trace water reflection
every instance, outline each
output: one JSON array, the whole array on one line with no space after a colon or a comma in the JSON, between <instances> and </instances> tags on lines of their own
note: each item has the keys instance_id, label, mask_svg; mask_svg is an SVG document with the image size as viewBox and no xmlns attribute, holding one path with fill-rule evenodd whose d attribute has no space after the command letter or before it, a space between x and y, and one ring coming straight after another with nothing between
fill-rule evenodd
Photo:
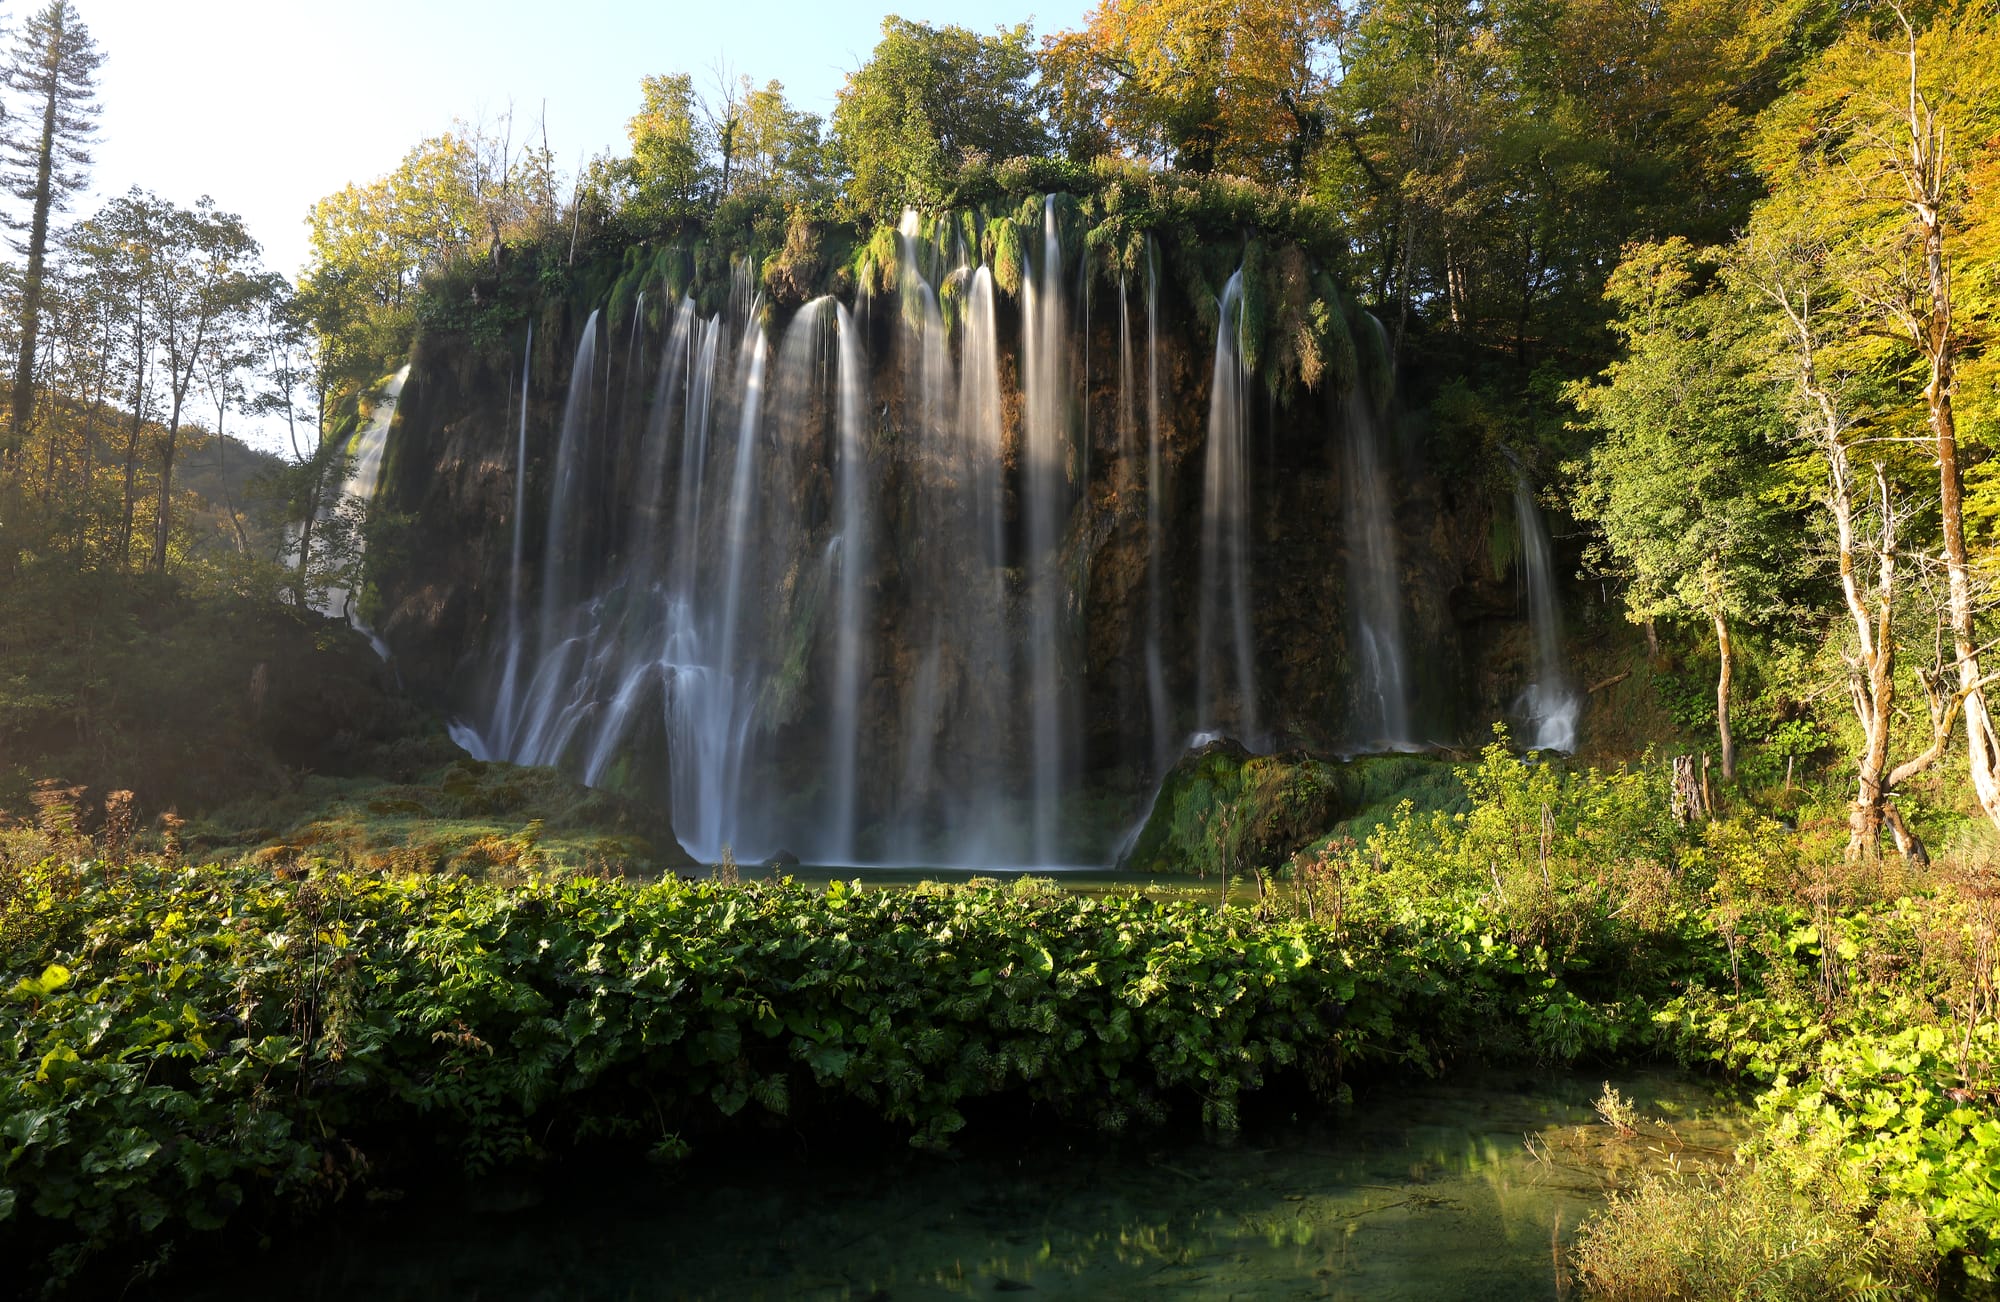
<instances>
[{"instance_id":1,"label":"water reflection","mask_svg":"<svg viewBox=\"0 0 2000 1302\"><path fill-rule=\"evenodd\" d=\"M1592 1114L1599 1079L1513 1074L1476 1083L1386 1090L1323 1117L1256 1126L1230 1145L1183 1136L1100 1144L1055 1131L946 1160L903 1152L864 1161L805 1156L691 1164L581 1191L484 1185L450 1207L404 1205L320 1234L271 1261L246 1263L256 1279L287 1278L296 1302L318 1299L813 1299L822 1302L879 1302L1021 1294L1047 1299L1123 1298L1536 1299L1566 1297L1556 1258L1581 1219L1641 1167L1723 1154L1736 1139L1732 1112L1699 1087L1664 1076L1626 1077L1613 1083L1665 1126L1621 1138ZM216 1280L182 1299L240 1297L241 1282Z\"/></svg>"}]
</instances>

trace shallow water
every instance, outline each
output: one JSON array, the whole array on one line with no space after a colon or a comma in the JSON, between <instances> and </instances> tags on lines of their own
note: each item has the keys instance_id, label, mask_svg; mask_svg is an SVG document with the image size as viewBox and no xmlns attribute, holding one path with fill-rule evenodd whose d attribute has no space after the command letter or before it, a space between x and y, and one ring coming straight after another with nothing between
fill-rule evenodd
<instances>
[{"instance_id":1,"label":"shallow water","mask_svg":"<svg viewBox=\"0 0 2000 1302\"><path fill-rule=\"evenodd\" d=\"M1621 1138L1593 1115L1598 1078L1509 1073L1457 1084L1390 1088L1324 1115L1255 1126L1230 1144L1185 1135L1099 1142L1054 1129L942 1159L910 1153L768 1156L695 1162L581 1190L487 1183L454 1200L416 1200L317 1228L310 1241L243 1264L244 1282L208 1276L198 1288L168 1294L185 1300L239 1298L283 1279L292 1302L340 1299L767 1299L868 1302L1019 1295L1047 1299L1153 1298L1554 1299L1572 1292L1557 1275L1557 1249L1607 1193L1645 1167L1722 1155L1742 1133L1734 1111L1698 1086L1663 1074L1613 1080L1647 1114L1672 1124Z\"/></svg>"},{"instance_id":2,"label":"shallow water","mask_svg":"<svg viewBox=\"0 0 2000 1302\"><path fill-rule=\"evenodd\" d=\"M783 876L808 887L823 889L834 880L860 884L864 890L900 889L927 883L962 885L976 881L1012 885L1024 878L1050 882L1070 893L1098 897L1113 895L1219 902L1223 886L1220 878L1185 875L1154 876L1102 867L978 868L863 865L855 866L793 865L778 869L740 868L741 880ZM1252 906L1259 901L1255 882L1248 877L1237 877L1228 886L1229 903ZM689 870L692 876L711 875L713 868ZM1271 888L1288 894L1290 886L1280 883Z\"/></svg>"}]
</instances>

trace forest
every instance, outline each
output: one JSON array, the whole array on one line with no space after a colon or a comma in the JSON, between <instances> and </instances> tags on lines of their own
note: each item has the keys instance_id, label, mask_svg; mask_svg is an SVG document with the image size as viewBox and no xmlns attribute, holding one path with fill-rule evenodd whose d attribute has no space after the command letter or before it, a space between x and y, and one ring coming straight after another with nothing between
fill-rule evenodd
<instances>
[{"instance_id":1,"label":"forest","mask_svg":"<svg viewBox=\"0 0 2000 1302\"><path fill-rule=\"evenodd\" d=\"M824 116L730 64L662 49L616 146L569 169L523 113L456 121L311 206L308 262L289 275L210 197L92 191L102 51L71 0L46 0L4 34L0 160L14 242L0 281L0 352L13 362L0 448L0 1201L0 1296L216 1296L292 1268L322 1293L598 1295L651 1279L676 1296L901 1297L1045 1288L1066 1296L1989 1297L2000 1278L2000 723L2000 13L1987 1L1101 0L1072 31L882 20ZM950 1235L881 1189L828 1209L812 1188L943 1185ZM1222 1178L1232 1146L1335 1154L1327 1168ZM624 1246L557 1270L507 1252L589 1233ZM1067 1180L1164 1182L1057 1215ZM1413 1156L1364 1170L1378 1129Z\"/></svg>"}]
</instances>

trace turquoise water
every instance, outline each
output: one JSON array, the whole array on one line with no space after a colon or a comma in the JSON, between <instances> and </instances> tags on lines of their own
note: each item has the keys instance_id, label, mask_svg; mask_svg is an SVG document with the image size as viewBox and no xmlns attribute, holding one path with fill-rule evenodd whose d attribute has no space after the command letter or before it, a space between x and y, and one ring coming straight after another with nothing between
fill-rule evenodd
<instances>
[{"instance_id":1,"label":"turquoise water","mask_svg":"<svg viewBox=\"0 0 2000 1302\"><path fill-rule=\"evenodd\" d=\"M781 1155L699 1160L579 1187L492 1182L334 1218L304 1239L242 1263L245 1279L208 1278L169 1297L236 1301L282 1282L288 1299L518 1299L565 1302L593 1299L810 1299L816 1302L891 1302L949 1298L1102 1299L1106 1298L1553 1299L1571 1296L1558 1256L1580 1221L1641 1169L1723 1155L1740 1134L1735 1112L1699 1087L1666 1075L1626 1076L1613 1081L1643 1112L1670 1122L1623 1138L1594 1116L1598 1078L1506 1073L1455 1083L1388 1088L1316 1117L1278 1117L1226 1143L1186 1134L1100 1141L1055 1128L973 1140L959 1156L937 1157L907 1151L819 1153L803 1138Z\"/></svg>"}]
</instances>

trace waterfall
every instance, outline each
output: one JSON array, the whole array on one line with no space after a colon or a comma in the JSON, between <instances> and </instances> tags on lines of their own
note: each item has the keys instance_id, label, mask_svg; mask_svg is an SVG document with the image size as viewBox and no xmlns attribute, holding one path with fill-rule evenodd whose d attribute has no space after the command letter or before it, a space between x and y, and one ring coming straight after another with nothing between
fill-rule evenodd
<instances>
[{"instance_id":1,"label":"waterfall","mask_svg":"<svg viewBox=\"0 0 2000 1302\"><path fill-rule=\"evenodd\" d=\"M1219 302L1204 478L1197 676L1197 729L1204 735L1230 733L1251 749L1260 749L1248 583L1247 370L1242 353L1242 273L1239 269L1228 281ZM1216 666L1225 664L1230 673L1234 708L1232 729L1216 681Z\"/></svg>"},{"instance_id":2,"label":"waterfall","mask_svg":"<svg viewBox=\"0 0 2000 1302\"><path fill-rule=\"evenodd\" d=\"M1159 275L1157 246L1149 235L1145 242L1146 260L1147 384L1146 395L1147 450L1146 454L1147 624L1144 656L1152 734L1154 776L1163 775L1172 761L1175 737L1169 709L1162 646L1165 612L1163 506L1165 487L1162 468L1159 357Z\"/></svg>"},{"instance_id":3,"label":"waterfall","mask_svg":"<svg viewBox=\"0 0 2000 1302\"><path fill-rule=\"evenodd\" d=\"M508 591L507 629L503 669L493 716L503 730L493 739L496 750L503 754L511 752L513 725L518 711L517 696L524 630L522 609L527 471L527 438L534 332L531 320L524 345L515 456Z\"/></svg>"},{"instance_id":4,"label":"waterfall","mask_svg":"<svg viewBox=\"0 0 2000 1302\"><path fill-rule=\"evenodd\" d=\"M1523 469L1516 463L1513 502L1524 563L1530 622L1534 645L1534 678L1522 692L1515 709L1526 721L1528 748L1569 752L1575 748L1577 722L1582 704L1569 680L1561 655L1562 622L1547 529Z\"/></svg>"},{"instance_id":5,"label":"waterfall","mask_svg":"<svg viewBox=\"0 0 2000 1302\"><path fill-rule=\"evenodd\" d=\"M720 308L660 294L658 281L579 324L558 423L531 431L532 376L555 343L533 331L523 353L518 415L502 416L514 463L506 574L484 613L493 636L453 734L476 755L560 767L590 784L666 805L683 846L711 862L727 848L746 864L785 850L812 864L896 863L1006 867L1101 861L1114 847L1080 780L1087 741L1164 772L1189 721L1262 745L1250 614L1248 403L1241 272L1221 294L1201 504L1200 640L1176 616L1166 559L1173 531L1171 380L1160 251L1146 243L1142 277L1119 278L1117 318L1098 310L1105 339L1090 343L1090 284L1099 264L1063 244L1061 199L1042 203L1040 239L1027 238L1015 318L970 227L906 213L898 231L894 301L813 299L769 331L752 270L738 263ZM1144 576L1130 572L1133 640L1093 649L1081 613L1097 548L1137 516L1109 508L1144 491ZM1085 674L1137 649L1145 668L1128 690L1129 737L1085 713ZM1116 426L1091 453L1088 412L1116 384ZM1200 672L1198 693L1169 675Z\"/></svg>"},{"instance_id":6,"label":"waterfall","mask_svg":"<svg viewBox=\"0 0 2000 1302\"><path fill-rule=\"evenodd\" d=\"M827 856L830 863L855 863L858 810L857 770L861 760L860 707L866 673L870 612L866 582L871 562L872 503L868 493L868 470L862 423L867 368L856 325L844 306L837 306L839 357L838 382L838 447L835 465L837 542L832 553L839 577L835 641L836 647L828 757L829 802Z\"/></svg>"},{"instance_id":7,"label":"waterfall","mask_svg":"<svg viewBox=\"0 0 2000 1302\"><path fill-rule=\"evenodd\" d=\"M961 604L949 618L965 649L964 682L968 684L960 731L951 738L949 750L966 758L958 776L965 793L948 813L955 833L941 848L943 861L995 865L1026 862L1029 850L1011 810L1011 774L1018 769L1009 759L1020 695L1007 566L1006 421L1001 385L995 287L990 269L982 266L971 276L965 304L957 408L959 446L969 501L961 518L971 523L973 534L965 546L971 580L954 586Z\"/></svg>"},{"instance_id":8,"label":"waterfall","mask_svg":"<svg viewBox=\"0 0 2000 1302\"><path fill-rule=\"evenodd\" d=\"M1390 505L1390 478L1384 469L1381 428L1369 399L1357 389L1346 402L1346 434L1343 491L1347 536L1347 576L1355 623L1355 647L1360 709L1357 721L1361 741L1375 749L1406 749L1414 745L1410 727L1403 628L1403 600L1395 531Z\"/></svg>"},{"instance_id":9,"label":"waterfall","mask_svg":"<svg viewBox=\"0 0 2000 1302\"><path fill-rule=\"evenodd\" d=\"M350 440L348 470L337 492L320 506L319 520L343 519L353 530L352 566L358 575L365 556L364 524L378 485L382 463L401 393L411 369L407 363L386 381L376 395L366 423ZM313 606L322 614L344 618L368 639L380 658L390 659L389 648L360 615L353 602L353 592L345 586L330 584Z\"/></svg>"},{"instance_id":10,"label":"waterfall","mask_svg":"<svg viewBox=\"0 0 2000 1302\"><path fill-rule=\"evenodd\" d=\"M542 656L547 659L550 639L558 635L577 600L586 550L578 526L573 522L584 495L595 432L592 421L597 365L599 313L593 311L586 320L573 361L554 463L552 491L542 567Z\"/></svg>"},{"instance_id":11,"label":"waterfall","mask_svg":"<svg viewBox=\"0 0 2000 1302\"><path fill-rule=\"evenodd\" d=\"M1031 848L1036 864L1058 863L1058 809L1068 783L1070 750L1067 734L1071 713L1062 668L1068 588L1062 562L1063 536L1071 508L1070 461L1072 450L1069 378L1064 364L1068 341L1063 302L1062 251L1054 200L1045 201L1043 245L1039 265L1030 263L1023 272L1023 394L1022 487L1029 615L1027 628L1031 722Z\"/></svg>"},{"instance_id":12,"label":"waterfall","mask_svg":"<svg viewBox=\"0 0 2000 1302\"><path fill-rule=\"evenodd\" d=\"M924 857L937 785L934 763L944 707L944 674L949 639L966 634L963 591L952 569L964 559L971 532L968 513L974 506L963 493L967 470L952 408L955 395L940 299L919 263L921 226L914 210L906 210L898 233L899 353L905 395L917 396L917 420L905 461L919 543L898 556L911 595L907 633L917 666L901 702L900 781L889 846L893 856L910 862ZM964 276L955 270L947 284L963 284Z\"/></svg>"},{"instance_id":13,"label":"waterfall","mask_svg":"<svg viewBox=\"0 0 2000 1302\"><path fill-rule=\"evenodd\" d=\"M752 304L737 348L734 439L716 443L712 437L724 322L718 317L675 335L662 388L685 388L678 465L676 530L657 655L666 686L662 720L669 750L671 803L677 834L690 853L712 862L726 849L753 859L776 849L775 830L751 798L749 773L758 736L757 713L771 673L771 644L787 610L781 575L797 566L799 537L789 511L789 451L766 440L768 345ZM778 389L787 395L807 387L823 339L829 302L820 300L797 313L780 348ZM719 525L700 505L713 496L724 501Z\"/></svg>"}]
</instances>

